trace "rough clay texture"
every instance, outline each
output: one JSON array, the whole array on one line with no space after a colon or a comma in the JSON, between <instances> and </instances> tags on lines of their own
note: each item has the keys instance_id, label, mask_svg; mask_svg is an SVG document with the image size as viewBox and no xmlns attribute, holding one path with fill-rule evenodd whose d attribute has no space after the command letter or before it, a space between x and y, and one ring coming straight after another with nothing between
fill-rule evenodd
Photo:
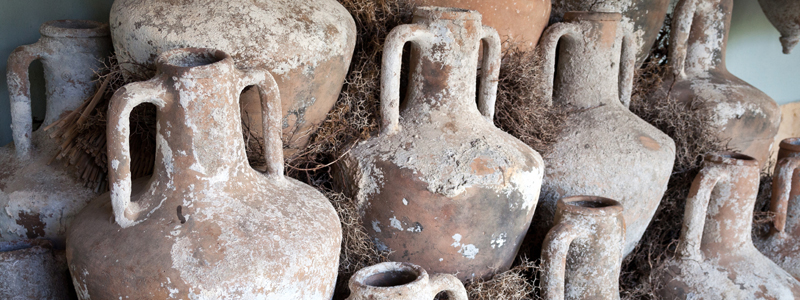
<instances>
[{"instance_id":1,"label":"rough clay texture","mask_svg":"<svg viewBox=\"0 0 800 300\"><path fill-rule=\"evenodd\" d=\"M751 233L753 210L759 186L759 164L754 158L738 154L718 153L706 155L705 165L693 182L687 201L683 225L676 258L668 259L664 266L653 276L664 285L657 293L663 299L797 299L800 295L800 282L759 252L752 243Z\"/></svg>"},{"instance_id":2,"label":"rough clay texture","mask_svg":"<svg viewBox=\"0 0 800 300\"><path fill-rule=\"evenodd\" d=\"M623 28L624 34L630 36L634 41L636 49L636 62L637 66L641 65L648 55L651 47L655 41L664 22L670 2L670 0L553 0L553 8L552 19L559 21L563 18L564 14L570 11L578 11L620 13L623 15L619 26Z\"/></svg>"},{"instance_id":3,"label":"rough clay texture","mask_svg":"<svg viewBox=\"0 0 800 300\"><path fill-rule=\"evenodd\" d=\"M629 103L633 65L632 42L623 38L622 29L617 26L621 15L608 13L568 13L565 17L566 22L553 25L546 31L540 44L540 50L544 51L546 82L553 82L553 102L571 106L576 110L568 116L565 127L559 134L559 138L545 156L547 165L540 203L530 234L536 246L540 243L553 223L557 200L565 196L586 195L602 196L619 201L625 209L623 213L627 227L624 255L630 253L640 239L659 205L672 170L675 154L675 146L672 139L628 110L622 103ZM558 64L554 69L557 44L559 49ZM625 54L621 63L620 52Z\"/></svg>"},{"instance_id":4,"label":"rough clay texture","mask_svg":"<svg viewBox=\"0 0 800 300\"><path fill-rule=\"evenodd\" d=\"M40 29L42 36L37 43L18 47L9 57L7 80L9 87L12 117L13 143L0 148L0 237L0 241L12 241L42 237L53 240L59 247L63 246L67 226L78 211L96 195L90 189L85 188L60 166L49 166L48 162L57 152L59 145L42 130L32 131L30 88L28 77L28 67L33 60L39 59L43 63L46 86L46 114L43 126L49 125L68 111L77 108L95 89L93 68L98 70L111 48L107 24L90 21L72 20L60 20L44 23Z\"/></svg>"},{"instance_id":5,"label":"rough clay texture","mask_svg":"<svg viewBox=\"0 0 800 300\"><path fill-rule=\"evenodd\" d=\"M768 19L781 34L780 41L782 45L784 54L790 54L792 50L800 41L800 2L793 0L759 0L759 3Z\"/></svg>"},{"instance_id":6,"label":"rough clay texture","mask_svg":"<svg viewBox=\"0 0 800 300\"><path fill-rule=\"evenodd\" d=\"M605 198L586 196L576 196L560 199L557 205L555 225L547 235L542 250L542 291L546 299L558 300L599 299L620 299L619 290L619 280L625 234L625 222L622 216L623 207L619 202Z\"/></svg>"},{"instance_id":7,"label":"rough clay texture","mask_svg":"<svg viewBox=\"0 0 800 300\"><path fill-rule=\"evenodd\" d=\"M164 0L115 0L110 15L111 30L118 61L152 66L157 55L163 51L183 47L210 47L228 52L239 67L269 71L275 76L282 94L283 134L288 147L296 150L302 148L333 106L341 89L355 47L356 27L351 15L336 0L310 0L306 1L286 0L224 1L208 0L172 1ZM256 91L249 90L241 97L247 125L255 132L261 132L260 104ZM136 65L126 65L133 69Z\"/></svg>"},{"instance_id":8,"label":"rough clay texture","mask_svg":"<svg viewBox=\"0 0 800 300\"><path fill-rule=\"evenodd\" d=\"M361 269L350 279L349 286L352 295L346 300L433 300L439 292L445 292L450 300L468 300L467 293L463 285L458 278L449 274L437 274L430 277L424 269L419 266L410 263L390 262L386 262Z\"/></svg>"},{"instance_id":9,"label":"rough clay texture","mask_svg":"<svg viewBox=\"0 0 800 300\"><path fill-rule=\"evenodd\" d=\"M64 251L55 250L50 242L45 240L24 240L12 242L0 242L0 292L0 299L33 299L66 300L71 298L69 294L74 294L69 283L69 274Z\"/></svg>"},{"instance_id":10,"label":"rough clay texture","mask_svg":"<svg viewBox=\"0 0 800 300\"><path fill-rule=\"evenodd\" d=\"M768 159L780 121L780 109L773 99L754 87L729 73L725 65L725 53L733 4L733 0L680 0L676 6L670 33L670 60L673 76L666 79L663 86L670 96L683 103L706 109L711 116L710 130L717 130L721 140L728 141L728 148L756 158L763 166Z\"/></svg>"},{"instance_id":11,"label":"rough clay texture","mask_svg":"<svg viewBox=\"0 0 800 300\"><path fill-rule=\"evenodd\" d=\"M778 153L778 162L773 177L772 196L770 204L770 209L776 216L770 231L766 236L757 238L754 243L760 251L793 276L800 280L800 230L800 139L796 138L784 139L780 144L780 149Z\"/></svg>"},{"instance_id":12,"label":"rough clay texture","mask_svg":"<svg viewBox=\"0 0 800 300\"><path fill-rule=\"evenodd\" d=\"M427 7L416 10L413 24L397 26L388 36L384 48L382 75L382 133L355 146L339 165L344 174L341 179L357 201L367 231L379 248L392 251L388 259L418 264L432 272L455 274L463 281L473 278L485 278L509 268L528 228L538 200L544 165L539 154L525 144L495 127L492 123L499 67L500 42L497 33L489 27L481 26L480 14L474 11ZM400 68L403 45L410 41L412 45L408 99L401 105L399 97ZM481 89L477 107L475 99L478 51L482 38L487 46L482 66Z\"/></svg>"},{"instance_id":13,"label":"rough clay texture","mask_svg":"<svg viewBox=\"0 0 800 300\"><path fill-rule=\"evenodd\" d=\"M513 45L524 51L535 49L539 39L550 18L551 0L495 0L491 1L479 0L408 0L417 5L423 5L462 8L477 11L482 14L482 23L495 28L503 41L507 40L511 42L503 45Z\"/></svg>"},{"instance_id":14,"label":"rough clay texture","mask_svg":"<svg viewBox=\"0 0 800 300\"><path fill-rule=\"evenodd\" d=\"M165 52L159 59L159 73L149 81L130 84L117 91L109 107L108 145L111 191L92 201L76 218L68 233L67 256L74 284L81 299L331 299L336 279L342 231L337 215L329 201L314 188L284 176L279 127L281 116L277 86L269 73L262 71L244 72L234 67L232 58L219 50L189 48ZM131 182L128 117L133 107L144 102L154 103L158 108L157 156L154 176ZM268 174L259 173L250 167L246 158L239 112L239 94L246 87L254 84L263 96L266 124Z\"/></svg>"}]
</instances>

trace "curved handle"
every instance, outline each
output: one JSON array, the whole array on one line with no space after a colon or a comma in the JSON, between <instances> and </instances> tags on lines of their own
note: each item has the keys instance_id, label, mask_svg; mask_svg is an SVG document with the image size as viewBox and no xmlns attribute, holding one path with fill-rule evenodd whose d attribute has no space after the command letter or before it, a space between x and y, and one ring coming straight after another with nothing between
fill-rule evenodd
<instances>
[{"instance_id":1,"label":"curved handle","mask_svg":"<svg viewBox=\"0 0 800 300\"><path fill-rule=\"evenodd\" d=\"M574 239L580 236L580 233L575 225L569 221L557 223L548 233L543 243L542 256L542 289L546 299L557 300L563 300L565 292L565 283L566 261L570 245Z\"/></svg>"},{"instance_id":2,"label":"curved handle","mask_svg":"<svg viewBox=\"0 0 800 300\"><path fill-rule=\"evenodd\" d=\"M800 157L787 157L780 160L777 165L775 171L772 188L772 195L770 203L770 211L776 214L773 223L774 228L779 232L783 232L785 228L790 195L792 186L793 173L800 168Z\"/></svg>"},{"instance_id":3,"label":"curved handle","mask_svg":"<svg viewBox=\"0 0 800 300\"><path fill-rule=\"evenodd\" d=\"M480 91L478 97L478 108L482 115L492 123L495 111L495 107L497 92L499 81L499 76L501 61L501 41L498 33L494 28L483 25L483 35L481 39L484 43L483 59L481 69L481 76Z\"/></svg>"},{"instance_id":4,"label":"curved handle","mask_svg":"<svg viewBox=\"0 0 800 300\"><path fill-rule=\"evenodd\" d=\"M107 132L107 148L109 175L109 183L114 214L117 224L124 228L134 225L140 209L130 207L131 189L132 182L130 164L131 160L129 140L130 130L130 122L129 117L133 108L143 103L152 103L161 108L165 106L164 98L166 91L159 78L154 78L148 81L131 83L118 90L110 100L108 111Z\"/></svg>"},{"instance_id":5,"label":"curved handle","mask_svg":"<svg viewBox=\"0 0 800 300\"><path fill-rule=\"evenodd\" d=\"M684 218L680 242L677 251L682 257L698 261L702 261L703 257L700 249L707 210L711 194L714 188L717 184L727 174L718 167L704 167L695 178L693 182L686 202Z\"/></svg>"},{"instance_id":6,"label":"curved handle","mask_svg":"<svg viewBox=\"0 0 800 300\"><path fill-rule=\"evenodd\" d=\"M39 42L29 45L24 45L16 48L11 54L8 59L7 72L7 81L11 107L12 129L12 135L16 151L16 155L20 158L26 158L30 157L32 128L32 119L29 76L28 72L29 66L33 61L42 58L44 50Z\"/></svg>"},{"instance_id":7,"label":"curved handle","mask_svg":"<svg viewBox=\"0 0 800 300\"><path fill-rule=\"evenodd\" d=\"M431 284L436 291L436 295L440 292L445 292L450 300L468 300L467 293L462 283L459 279L452 275L448 274L436 274L430 277Z\"/></svg>"},{"instance_id":8,"label":"curved handle","mask_svg":"<svg viewBox=\"0 0 800 300\"><path fill-rule=\"evenodd\" d=\"M669 50L669 55L670 65L676 79L684 79L686 76L684 71L688 40L696 9L696 0L680 0L676 6L673 13L674 18L670 27Z\"/></svg>"},{"instance_id":9,"label":"curved handle","mask_svg":"<svg viewBox=\"0 0 800 300\"><path fill-rule=\"evenodd\" d=\"M267 164L266 174L277 179L282 179L284 175L284 165L283 146L281 138L282 132L281 119L282 121L282 112L279 88L272 74L266 71L249 71L241 74L239 92L248 86L255 85L257 88L260 96L262 112L262 120L263 134L265 141L264 157Z\"/></svg>"},{"instance_id":10,"label":"curved handle","mask_svg":"<svg viewBox=\"0 0 800 300\"><path fill-rule=\"evenodd\" d=\"M629 108L630 104L633 86L634 75L636 67L636 52L639 48L635 40L631 35L631 33L626 33L622 40L621 50L619 89L620 102L627 108Z\"/></svg>"},{"instance_id":11,"label":"curved handle","mask_svg":"<svg viewBox=\"0 0 800 300\"><path fill-rule=\"evenodd\" d=\"M547 105L552 105L554 77L555 73L556 53L558 43L561 38L568 35L579 36L580 29L579 25L571 23L557 23L548 27L540 39L539 47L540 55L543 59L542 65L543 69L542 73L544 82L542 84L544 88L543 92L549 100L547 100Z\"/></svg>"},{"instance_id":12,"label":"curved handle","mask_svg":"<svg viewBox=\"0 0 800 300\"><path fill-rule=\"evenodd\" d=\"M380 108L382 117L382 133L387 134L393 134L399 131L400 76L401 70L403 47L408 42L418 42L429 34L427 26L420 24L408 24L395 27L387 36L382 57Z\"/></svg>"}]
</instances>

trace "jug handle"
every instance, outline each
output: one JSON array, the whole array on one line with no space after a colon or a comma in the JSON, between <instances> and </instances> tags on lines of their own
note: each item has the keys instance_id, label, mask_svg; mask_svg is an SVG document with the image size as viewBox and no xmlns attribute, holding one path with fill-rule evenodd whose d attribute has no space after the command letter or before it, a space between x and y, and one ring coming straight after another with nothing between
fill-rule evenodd
<instances>
[{"instance_id":1,"label":"jug handle","mask_svg":"<svg viewBox=\"0 0 800 300\"><path fill-rule=\"evenodd\" d=\"M712 192L719 181L727 177L727 173L717 167L704 167L695 178L686 201L684 218L681 236L677 251L683 258L702 261L701 244L707 210Z\"/></svg>"},{"instance_id":2,"label":"jug handle","mask_svg":"<svg viewBox=\"0 0 800 300\"><path fill-rule=\"evenodd\" d=\"M20 46L15 49L8 58L7 75L7 83L10 96L12 127L12 134L17 157L22 159L29 158L31 150L32 120L29 74L28 70L31 63L35 60L43 58L45 52L40 41L33 44Z\"/></svg>"},{"instance_id":3,"label":"jug handle","mask_svg":"<svg viewBox=\"0 0 800 300\"><path fill-rule=\"evenodd\" d=\"M382 133L389 135L399 132L400 77L402 60L403 47L407 42L418 43L424 40L426 37L431 35L426 25L418 24L407 24L395 27L388 35L385 42L382 58L380 107L382 119Z\"/></svg>"},{"instance_id":4,"label":"jug handle","mask_svg":"<svg viewBox=\"0 0 800 300\"><path fill-rule=\"evenodd\" d=\"M557 23L548 27L540 39L539 48L540 54L543 59L542 65L543 67L543 78L544 82L542 83L544 88L543 93L547 96L546 104L552 106L556 57L556 52L558 43L563 36L573 36L577 38L579 36L580 28L579 24L569 23Z\"/></svg>"},{"instance_id":5,"label":"jug handle","mask_svg":"<svg viewBox=\"0 0 800 300\"><path fill-rule=\"evenodd\" d=\"M484 44L483 62L481 68L481 74L480 93L478 96L478 108L482 115L492 123L495 111L495 106L499 79L499 75L501 63L501 43L499 35L494 28L483 25L483 36L481 39Z\"/></svg>"},{"instance_id":6,"label":"jug handle","mask_svg":"<svg viewBox=\"0 0 800 300\"><path fill-rule=\"evenodd\" d=\"M634 77L636 66L636 51L638 48L630 33L626 33L622 40L621 62L620 65L621 72L619 82L619 92L620 100L624 107L629 108L631 99Z\"/></svg>"},{"instance_id":7,"label":"jug handle","mask_svg":"<svg viewBox=\"0 0 800 300\"><path fill-rule=\"evenodd\" d=\"M685 79L685 61L687 52L686 48L697 6L697 0L680 0L676 6L673 14L674 18L671 25L671 30L669 40L669 63L676 80L681 79Z\"/></svg>"},{"instance_id":8,"label":"jug handle","mask_svg":"<svg viewBox=\"0 0 800 300\"><path fill-rule=\"evenodd\" d=\"M800 168L800 157L787 157L780 160L776 166L772 188L772 197L770 203L770 209L775 215L773 225L778 232L783 232L785 228L790 194L792 186L792 181L794 173Z\"/></svg>"},{"instance_id":9,"label":"jug handle","mask_svg":"<svg viewBox=\"0 0 800 300\"><path fill-rule=\"evenodd\" d=\"M281 100L279 88L272 74L266 71L249 71L240 73L239 92L248 86L256 86L258 90L260 98L262 113L262 119L263 135L265 139L264 156L267 166L266 174L271 177L282 179L284 175L284 165L283 146L281 138L282 133L281 126L282 115Z\"/></svg>"},{"instance_id":10,"label":"jug handle","mask_svg":"<svg viewBox=\"0 0 800 300\"><path fill-rule=\"evenodd\" d=\"M450 300L468 300L468 296L466 291L462 283L459 279L452 275L448 274L435 274L430 277L431 284L433 288L437 291L437 295L440 292L445 292Z\"/></svg>"},{"instance_id":11,"label":"jug handle","mask_svg":"<svg viewBox=\"0 0 800 300\"><path fill-rule=\"evenodd\" d=\"M147 81L131 83L116 91L110 100L108 111L107 132L108 177L115 220L123 229L136 224L135 219L139 211L129 211L132 184L131 169L130 143L129 139L130 131L130 113L137 106L144 103L152 103L160 108L164 108L166 91L160 78L157 77Z\"/></svg>"},{"instance_id":12,"label":"jug handle","mask_svg":"<svg viewBox=\"0 0 800 300\"><path fill-rule=\"evenodd\" d=\"M543 263L541 273L543 293L546 299L557 300L563 300L565 292L565 283L566 261L570 246L573 240L582 234L572 221L565 221L557 224L549 231L543 243L542 258Z\"/></svg>"}]
</instances>

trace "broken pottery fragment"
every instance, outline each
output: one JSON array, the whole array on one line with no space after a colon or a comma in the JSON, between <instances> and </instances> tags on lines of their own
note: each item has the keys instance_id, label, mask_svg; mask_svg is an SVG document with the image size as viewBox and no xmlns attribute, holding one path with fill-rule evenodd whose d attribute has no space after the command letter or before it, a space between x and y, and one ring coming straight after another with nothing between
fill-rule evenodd
<instances>
[{"instance_id":1,"label":"broken pottery fragment","mask_svg":"<svg viewBox=\"0 0 800 300\"><path fill-rule=\"evenodd\" d=\"M653 276L663 286L656 292L662 299L798 299L800 295L800 282L759 252L752 243L751 232L754 207L758 190L760 171L758 161L752 157L736 153L712 153L705 156L704 167L694 179L687 199L681 235L677 249L676 258L669 258Z\"/></svg>"},{"instance_id":2,"label":"broken pottery fragment","mask_svg":"<svg viewBox=\"0 0 800 300\"><path fill-rule=\"evenodd\" d=\"M590 0L553 0L553 11L552 15L554 19L561 20L567 12L574 11L621 13L622 17L619 26L620 33L631 39L634 44L636 59L636 66L641 65L649 54L651 48L659 34L665 20L670 2L670 0L608 0L604 1Z\"/></svg>"},{"instance_id":3,"label":"broken pottery fragment","mask_svg":"<svg viewBox=\"0 0 800 300\"><path fill-rule=\"evenodd\" d=\"M67 255L74 285L81 299L125 299L129 297L145 299L331 299L336 279L341 239L341 228L336 212L328 200L316 189L283 175L283 155L280 136L280 98L277 85L270 73L262 70L243 70L235 67L232 58L222 51L204 48L183 48L165 52L158 58L158 72L152 80L129 84L118 90L110 101L108 127L109 179L111 190L92 201L76 217L68 232ZM129 143L129 114L134 107L144 102L158 106L156 163L152 177L131 181ZM261 95L265 124L267 173L263 174L251 168L246 159L239 106L239 94L248 86L255 86Z\"/></svg>"},{"instance_id":4,"label":"broken pottery fragment","mask_svg":"<svg viewBox=\"0 0 800 300\"><path fill-rule=\"evenodd\" d=\"M772 191L770 206L770 211L776 215L768 234L764 237L759 237L755 242L756 247L766 256L771 259L794 277L800 280L800 138L789 138L781 141L778 156L778 163L773 174Z\"/></svg>"},{"instance_id":5,"label":"broken pottery fragment","mask_svg":"<svg viewBox=\"0 0 800 300\"><path fill-rule=\"evenodd\" d=\"M717 136L733 150L756 158L763 167L768 160L780 123L780 110L776 102L764 93L728 72L725 63L725 54L734 0L680 0L676 6L672 22L669 45L669 62L673 73L666 77L663 86L669 96L690 107L708 111L709 129L717 131Z\"/></svg>"},{"instance_id":6,"label":"broken pottery fragment","mask_svg":"<svg viewBox=\"0 0 800 300\"><path fill-rule=\"evenodd\" d=\"M41 38L35 44L20 46L8 58L7 78L11 108L13 143L0 148L0 222L0 242L40 238L51 239L58 247L63 248L66 230L73 218L96 194L77 180L60 164L47 165L58 152L60 143L50 137L41 129L33 131L33 126L28 67L35 60L40 60L44 68L46 95L46 107L45 118L41 126L51 125L65 113L76 108L95 91L94 72L102 67L102 62L109 54L111 47L108 24L83 20L57 20L44 23L40 28Z\"/></svg>"},{"instance_id":7,"label":"broken pottery fragment","mask_svg":"<svg viewBox=\"0 0 800 300\"><path fill-rule=\"evenodd\" d=\"M671 138L628 110L634 67L634 42L620 34L618 27L622 15L615 13L569 12L564 15L564 22L552 25L545 32L539 46L544 56L545 89L555 105L565 105L572 110L550 151L545 154L546 169L540 204L529 235L534 245L539 245L553 223L557 200L567 196L594 195L615 199L625 207L622 214L627 225L624 254L630 253L641 238L660 202L671 174L675 155L675 145Z\"/></svg>"},{"instance_id":8,"label":"broken pottery fragment","mask_svg":"<svg viewBox=\"0 0 800 300\"><path fill-rule=\"evenodd\" d=\"M53 300L70 299L74 297L74 291L70 288L69 273L66 260L62 250L56 250L50 241L42 239L34 240L23 240L11 242L0 242L0 293L0 299L49 299Z\"/></svg>"},{"instance_id":9,"label":"broken pottery fragment","mask_svg":"<svg viewBox=\"0 0 800 300\"><path fill-rule=\"evenodd\" d=\"M430 277L424 268L414 264L397 262L384 262L360 270L350 278L349 285L351 294L348 300L433 300L438 293L445 292L450 300L468 300L465 288L458 278L449 274L437 274Z\"/></svg>"},{"instance_id":10,"label":"broken pottery fragment","mask_svg":"<svg viewBox=\"0 0 800 300\"><path fill-rule=\"evenodd\" d=\"M800 1L794 0L759 0L758 2L768 19L781 34L780 41L782 45L784 54L790 54L792 50L800 41Z\"/></svg>"},{"instance_id":11,"label":"broken pottery fragment","mask_svg":"<svg viewBox=\"0 0 800 300\"><path fill-rule=\"evenodd\" d=\"M546 299L559 300L568 299L572 300L583 299L619 299L619 279L625 235L625 222L622 216L623 208L619 202L607 198L587 196L573 196L558 200L554 226L547 235L542 250L542 290Z\"/></svg>"},{"instance_id":12,"label":"broken pottery fragment","mask_svg":"<svg viewBox=\"0 0 800 300\"><path fill-rule=\"evenodd\" d=\"M237 67L268 71L275 77L282 95L282 113L281 126L287 154L302 149L333 107L339 95L352 58L356 40L356 25L350 13L336 0L180 0L115 0L110 13L111 32L117 57L122 66L136 72L139 66L153 67L157 55L164 51L184 47L207 47L223 50L232 56ZM241 95L243 120L254 136L261 138L262 127L260 99L256 90L248 89Z\"/></svg>"},{"instance_id":13,"label":"broken pottery fragment","mask_svg":"<svg viewBox=\"0 0 800 300\"><path fill-rule=\"evenodd\" d=\"M388 259L417 264L432 272L455 274L462 280L485 278L508 269L513 261L528 228L538 200L544 165L538 153L517 139L495 127L493 121L500 61L500 41L495 29L481 25L481 15L475 11L451 8L421 7L415 11L412 24L398 26L391 31L384 46L381 90L382 133L356 145L339 164L341 185L354 197L368 233L379 248L392 251ZM400 80L403 45L411 43L409 90L406 101L400 102ZM480 80L480 90L476 101L476 78L479 44L486 44Z\"/></svg>"}]
</instances>

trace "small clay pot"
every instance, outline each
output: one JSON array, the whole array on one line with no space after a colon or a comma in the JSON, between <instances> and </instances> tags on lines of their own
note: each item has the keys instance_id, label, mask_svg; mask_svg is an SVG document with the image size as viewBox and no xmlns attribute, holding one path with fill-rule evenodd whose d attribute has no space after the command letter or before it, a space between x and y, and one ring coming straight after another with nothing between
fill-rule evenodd
<instances>
[{"instance_id":1,"label":"small clay pot","mask_svg":"<svg viewBox=\"0 0 800 300\"><path fill-rule=\"evenodd\" d=\"M437 274L430 277L424 268L414 264L397 262L385 262L361 269L350 279L349 284L351 294L348 300L432 300L441 292L445 292L450 300L467 300L467 293L462 283L454 276L447 274Z\"/></svg>"},{"instance_id":2,"label":"small clay pot","mask_svg":"<svg viewBox=\"0 0 800 300\"><path fill-rule=\"evenodd\" d=\"M780 41L782 45L784 54L790 54L793 48L797 45L800 40L800 1L792 0L759 0L760 5L768 19L781 34Z\"/></svg>"},{"instance_id":3,"label":"small clay pot","mask_svg":"<svg viewBox=\"0 0 800 300\"><path fill-rule=\"evenodd\" d=\"M23 240L11 242L0 242L0 293L0 299L49 299L58 300L75 299L74 292L71 285L67 263L63 250L56 250L49 240L37 239L35 240Z\"/></svg>"},{"instance_id":4,"label":"small clay pot","mask_svg":"<svg viewBox=\"0 0 800 300\"><path fill-rule=\"evenodd\" d=\"M625 223L622 215L623 207L619 202L607 198L588 196L574 196L564 198L558 201L555 221L555 225L546 236L542 251L542 289L546 299L560 300L565 299L619 299L619 278L625 234Z\"/></svg>"}]
</instances>

